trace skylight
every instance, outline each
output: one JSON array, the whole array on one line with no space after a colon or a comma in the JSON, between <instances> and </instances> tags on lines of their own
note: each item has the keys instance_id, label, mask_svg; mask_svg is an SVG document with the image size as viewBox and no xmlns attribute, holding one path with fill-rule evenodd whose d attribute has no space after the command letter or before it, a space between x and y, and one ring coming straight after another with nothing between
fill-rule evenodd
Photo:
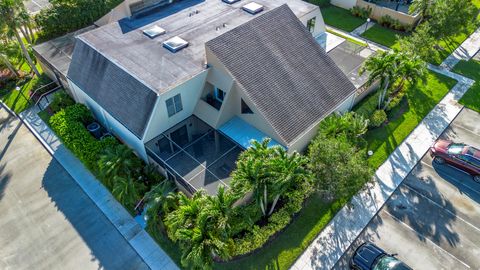
<instances>
[{"instance_id":1,"label":"skylight","mask_svg":"<svg viewBox=\"0 0 480 270\"><path fill-rule=\"evenodd\" d=\"M172 52L177 52L188 46L189 43L181 38L177 36L175 36L164 42L163 41L163 46Z\"/></svg>"},{"instance_id":2,"label":"skylight","mask_svg":"<svg viewBox=\"0 0 480 270\"><path fill-rule=\"evenodd\" d=\"M255 2L250 2L252 3L247 4L242 7L242 9L249 13L254 15L261 12L264 8L263 5L261 5Z\"/></svg>"},{"instance_id":3,"label":"skylight","mask_svg":"<svg viewBox=\"0 0 480 270\"><path fill-rule=\"evenodd\" d=\"M155 25L147 29L143 30L143 33L147 36L153 39L154 38L161 35L166 33L166 31L162 28L157 25Z\"/></svg>"},{"instance_id":4,"label":"skylight","mask_svg":"<svg viewBox=\"0 0 480 270\"><path fill-rule=\"evenodd\" d=\"M221 0L224 2L228 4L233 4L241 0Z\"/></svg>"}]
</instances>

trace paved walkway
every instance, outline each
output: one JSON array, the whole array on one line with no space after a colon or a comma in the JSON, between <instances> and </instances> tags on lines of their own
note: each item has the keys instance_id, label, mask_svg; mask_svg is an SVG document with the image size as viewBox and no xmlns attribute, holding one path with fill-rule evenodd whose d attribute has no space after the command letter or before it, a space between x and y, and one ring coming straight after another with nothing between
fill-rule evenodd
<instances>
[{"instance_id":1,"label":"paved walkway","mask_svg":"<svg viewBox=\"0 0 480 270\"><path fill-rule=\"evenodd\" d=\"M453 68L460 60L469 60L479 51L480 47L480 27L467 39L446 59L442 62L441 67L449 69Z\"/></svg>"},{"instance_id":2,"label":"paved walkway","mask_svg":"<svg viewBox=\"0 0 480 270\"><path fill-rule=\"evenodd\" d=\"M315 239L291 267L296 270L312 269L331 269L380 209L417 163L428 150L430 146L444 131L463 108L458 102L465 92L473 85L474 81L448 70L461 59L468 60L476 54L480 48L479 36L480 32L480 27L448 58L441 67L428 65L429 69L457 80L458 82L434 109L430 112L407 138L399 145L382 166L376 171L373 184L369 185L367 189L358 193L351 201L353 207L350 209L346 207L342 208L326 227ZM385 50L390 49L356 35L357 39L367 43L370 47ZM356 36L333 28L328 29L337 31L352 38Z\"/></svg>"},{"instance_id":3,"label":"paved walkway","mask_svg":"<svg viewBox=\"0 0 480 270\"><path fill-rule=\"evenodd\" d=\"M350 34L356 36L360 36L369 29L373 27L376 23L372 21L373 22L366 22L352 31Z\"/></svg>"},{"instance_id":4,"label":"paved walkway","mask_svg":"<svg viewBox=\"0 0 480 270\"><path fill-rule=\"evenodd\" d=\"M20 117L35 136L39 139L58 162L62 165L78 184L110 221L151 269L179 269L171 259L141 227L110 193L83 165L60 141L54 133L38 116L38 107L33 107L20 114Z\"/></svg>"}]
</instances>

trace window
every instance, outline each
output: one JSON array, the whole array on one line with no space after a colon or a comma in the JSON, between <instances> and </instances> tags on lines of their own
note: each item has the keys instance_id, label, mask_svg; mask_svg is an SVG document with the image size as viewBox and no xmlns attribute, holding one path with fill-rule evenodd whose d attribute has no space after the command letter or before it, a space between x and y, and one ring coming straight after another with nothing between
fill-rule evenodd
<instances>
[{"instance_id":1,"label":"window","mask_svg":"<svg viewBox=\"0 0 480 270\"><path fill-rule=\"evenodd\" d=\"M451 154L460 154L462 153L465 146L464 144L456 144L455 143L451 144L448 148L448 153Z\"/></svg>"},{"instance_id":2,"label":"window","mask_svg":"<svg viewBox=\"0 0 480 270\"><path fill-rule=\"evenodd\" d=\"M250 108L244 101L245 100L241 99L241 113L244 114L253 114L253 112Z\"/></svg>"},{"instance_id":3,"label":"window","mask_svg":"<svg viewBox=\"0 0 480 270\"><path fill-rule=\"evenodd\" d=\"M166 105L169 118L170 117L179 112L183 110L183 107L180 94L177 94L177 95L173 97L166 100Z\"/></svg>"},{"instance_id":4,"label":"window","mask_svg":"<svg viewBox=\"0 0 480 270\"><path fill-rule=\"evenodd\" d=\"M216 87L215 88L215 97L218 101L223 102L225 95L226 95L224 91Z\"/></svg>"},{"instance_id":5,"label":"window","mask_svg":"<svg viewBox=\"0 0 480 270\"><path fill-rule=\"evenodd\" d=\"M310 19L307 22L307 29L312 33L314 33L315 27L316 17L314 17Z\"/></svg>"}]
</instances>

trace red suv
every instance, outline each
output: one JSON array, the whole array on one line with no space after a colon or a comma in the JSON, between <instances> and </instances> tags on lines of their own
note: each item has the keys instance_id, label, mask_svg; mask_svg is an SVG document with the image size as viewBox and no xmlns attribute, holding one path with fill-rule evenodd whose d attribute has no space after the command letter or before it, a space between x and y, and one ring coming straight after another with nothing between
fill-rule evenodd
<instances>
[{"instance_id":1,"label":"red suv","mask_svg":"<svg viewBox=\"0 0 480 270\"><path fill-rule=\"evenodd\" d=\"M480 183L480 150L462 143L455 143L451 141L445 140L437 140L434 144L430 149L430 153L436 163L441 164L447 163L464 171L472 175L475 182Z\"/></svg>"}]
</instances>

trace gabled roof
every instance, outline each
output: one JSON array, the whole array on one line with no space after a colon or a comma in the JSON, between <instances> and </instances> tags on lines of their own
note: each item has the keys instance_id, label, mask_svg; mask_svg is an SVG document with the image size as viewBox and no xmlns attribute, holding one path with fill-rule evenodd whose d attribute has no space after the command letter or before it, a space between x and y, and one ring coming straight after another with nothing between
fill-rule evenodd
<instances>
[{"instance_id":1,"label":"gabled roof","mask_svg":"<svg viewBox=\"0 0 480 270\"><path fill-rule=\"evenodd\" d=\"M288 144L292 143L296 138L330 113L348 97L355 92L355 87L324 51L287 5L283 5L217 37L206 43L206 47L214 54L227 69L256 107L283 140Z\"/></svg>"},{"instance_id":2,"label":"gabled roof","mask_svg":"<svg viewBox=\"0 0 480 270\"><path fill-rule=\"evenodd\" d=\"M73 83L79 87L105 110L128 129L141 140L158 95L138 80L112 62L108 60L101 54L90 46L84 43L81 39L77 39L71 64L68 73L68 77Z\"/></svg>"}]
</instances>

